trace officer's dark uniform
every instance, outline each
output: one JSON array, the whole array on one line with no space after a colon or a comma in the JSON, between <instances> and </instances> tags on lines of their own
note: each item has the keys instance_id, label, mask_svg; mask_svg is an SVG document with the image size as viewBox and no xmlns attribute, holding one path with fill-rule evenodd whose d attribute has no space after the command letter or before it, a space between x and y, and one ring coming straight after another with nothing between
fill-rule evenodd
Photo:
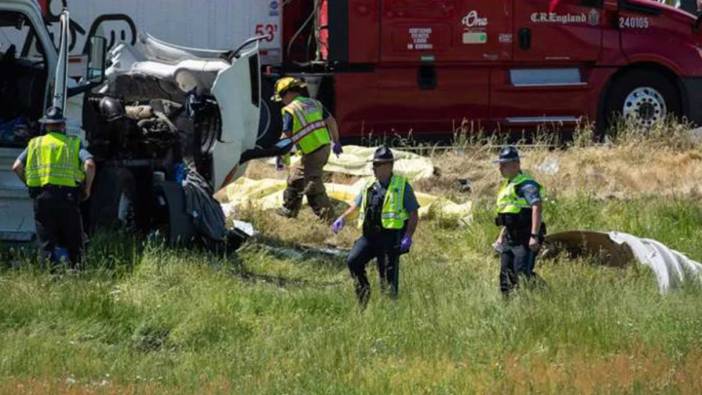
<instances>
[{"instance_id":1,"label":"officer's dark uniform","mask_svg":"<svg viewBox=\"0 0 702 395\"><path fill-rule=\"evenodd\" d=\"M530 176L526 172L521 172L510 180L504 181L498 194L498 202L496 222L497 226L504 226L506 230L501 249L501 266L499 279L501 292L506 295L518 285L520 275L530 280L535 277L534 268L537 255L529 247L532 225L532 206L542 201L542 187ZM498 162L503 161L520 160L517 151L512 147L508 147L501 152ZM545 224L542 222L540 231L535 236L542 244L546 230Z\"/></svg>"},{"instance_id":2,"label":"officer's dark uniform","mask_svg":"<svg viewBox=\"0 0 702 395\"><path fill-rule=\"evenodd\" d=\"M34 212L37 238L39 243L43 258L48 259L55 257L56 247L62 247L67 250L70 262L75 266L80 262L83 245L83 228L82 219L79 207L80 199L80 192L79 187L70 187L58 185L47 184L40 187L29 187L30 196L34 199ZM93 156L81 146L74 161L79 161L81 166ZM63 121L63 115L59 112L53 114L47 111L47 116L41 120L45 123L50 124L54 121ZM29 171L27 162L30 148L26 148L17 159L25 166L25 173Z\"/></svg>"},{"instance_id":3,"label":"officer's dark uniform","mask_svg":"<svg viewBox=\"0 0 702 395\"><path fill-rule=\"evenodd\" d=\"M406 224L400 229L385 229L382 224L383 207L388 189L392 184L392 178L385 186L377 180L356 197L355 205L366 209L359 213L362 224L362 237L356 241L348 257L347 264L355 283L355 290L360 303L365 306L370 296L370 287L365 268L369 261L376 257L381 285L385 291L389 288L390 296L396 297L399 290L399 259L401 254L400 243L406 231ZM420 208L413 190L409 183L404 183L405 187L402 196L404 209L409 215ZM363 205L364 193L366 201L365 207Z\"/></svg>"}]
</instances>

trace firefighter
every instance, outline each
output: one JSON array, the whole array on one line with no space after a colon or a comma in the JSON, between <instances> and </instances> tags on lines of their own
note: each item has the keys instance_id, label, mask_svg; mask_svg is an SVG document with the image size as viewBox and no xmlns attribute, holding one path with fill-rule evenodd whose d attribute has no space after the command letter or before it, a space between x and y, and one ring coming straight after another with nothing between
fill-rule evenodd
<instances>
[{"instance_id":1,"label":"firefighter","mask_svg":"<svg viewBox=\"0 0 702 395\"><path fill-rule=\"evenodd\" d=\"M83 244L83 229L79 203L88 199L95 173L95 164L90 153L82 145L79 137L65 135L65 119L60 108L50 107L40 122L44 129L44 134L30 140L27 147L14 162L13 170L22 181L28 186L30 195L34 200L34 211L37 236L43 259L57 260L63 249L67 250L70 267L76 269L81 260Z\"/></svg>"},{"instance_id":2,"label":"firefighter","mask_svg":"<svg viewBox=\"0 0 702 395\"><path fill-rule=\"evenodd\" d=\"M503 295L508 296L518 285L520 278L529 281L535 280L534 268L536 256L544 239L546 229L542 219L542 206L543 188L530 175L521 170L519 153L515 147L507 146L502 149L496 162L504 179L498 191L495 223L502 228L494 246L501 256L501 265L499 278L500 288Z\"/></svg>"},{"instance_id":3,"label":"firefighter","mask_svg":"<svg viewBox=\"0 0 702 395\"><path fill-rule=\"evenodd\" d=\"M392 151L386 147L380 147L375 152L373 160L373 168L376 180L370 182L356 198L349 209L340 216L332 225L333 232L338 233L344 227L346 218L360 208L358 225L362 230L362 235L355 243L347 259L347 264L355 284L356 295L361 306L365 307L369 299L370 287L365 268L370 259L376 258L378 266L381 287L388 292L393 299L397 297L399 288L399 259L401 254L409 252L412 244L412 239L418 223L418 212L419 206L413 190L406 178L393 174L394 157Z\"/></svg>"},{"instance_id":4,"label":"firefighter","mask_svg":"<svg viewBox=\"0 0 702 395\"><path fill-rule=\"evenodd\" d=\"M284 200L283 207L278 210L279 214L292 218L296 217L301 206L303 194L307 196L309 204L317 216L327 220L332 218L331 204L322 181L323 169L329 158L331 150L338 156L343 152L339 139L337 122L329 113L319 101L305 96L306 90L306 84L297 78L285 77L278 80L275 85L275 94L271 99L283 103L282 115L283 119L283 134L292 139L296 146L297 151L302 155L300 162L291 169L287 182L287 187L284 193ZM278 158L280 168L282 159Z\"/></svg>"}]
</instances>

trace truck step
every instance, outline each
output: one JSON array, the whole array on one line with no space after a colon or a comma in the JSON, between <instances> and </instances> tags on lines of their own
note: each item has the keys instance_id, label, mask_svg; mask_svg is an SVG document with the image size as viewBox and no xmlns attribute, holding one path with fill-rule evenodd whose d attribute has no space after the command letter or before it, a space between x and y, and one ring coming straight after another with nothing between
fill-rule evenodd
<instances>
[{"instance_id":1,"label":"truck step","mask_svg":"<svg viewBox=\"0 0 702 395\"><path fill-rule=\"evenodd\" d=\"M26 189L4 188L0 187L0 200L25 200L29 201L31 200Z\"/></svg>"},{"instance_id":2,"label":"truck step","mask_svg":"<svg viewBox=\"0 0 702 395\"><path fill-rule=\"evenodd\" d=\"M35 237L35 232L16 231L18 232L4 231L0 231L0 240L11 242L29 242L33 241Z\"/></svg>"}]
</instances>

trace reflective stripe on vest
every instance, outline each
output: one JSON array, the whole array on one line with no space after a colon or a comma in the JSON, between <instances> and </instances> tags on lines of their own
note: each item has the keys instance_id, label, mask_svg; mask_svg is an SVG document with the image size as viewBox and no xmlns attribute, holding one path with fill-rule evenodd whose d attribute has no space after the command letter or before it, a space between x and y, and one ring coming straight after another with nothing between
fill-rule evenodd
<instances>
[{"instance_id":1,"label":"reflective stripe on vest","mask_svg":"<svg viewBox=\"0 0 702 395\"><path fill-rule=\"evenodd\" d=\"M523 172L521 172L511 180L504 180L501 185L497 197L497 205L496 210L497 214L519 214L522 209L527 209L531 207L525 198L517 196L517 186L527 181L531 181L537 184L539 188L539 192L543 195L543 189L531 176Z\"/></svg>"},{"instance_id":2,"label":"reflective stripe on vest","mask_svg":"<svg viewBox=\"0 0 702 395\"><path fill-rule=\"evenodd\" d=\"M293 117L293 127L291 139L297 144L298 148L304 155L315 151L319 148L331 142L330 135L323 117L323 112L321 103L313 99L301 97L297 97L293 102L283 108L283 114L288 113Z\"/></svg>"},{"instance_id":3,"label":"reflective stripe on vest","mask_svg":"<svg viewBox=\"0 0 702 395\"><path fill-rule=\"evenodd\" d=\"M381 224L384 229L391 229L398 230L403 228L406 220L409 218L409 213L405 210L404 203L404 195L407 183L407 178L393 175L385 195L381 216ZM361 209L359 216L358 227L362 229L368 203L368 193L376 181L371 181L366 186L363 191Z\"/></svg>"},{"instance_id":4,"label":"reflective stripe on vest","mask_svg":"<svg viewBox=\"0 0 702 395\"><path fill-rule=\"evenodd\" d=\"M24 176L28 187L40 187L48 185L75 187L84 179L84 173L80 166L79 152L80 148L80 139L60 133L49 133L43 136L32 139L28 145L27 164Z\"/></svg>"}]
</instances>

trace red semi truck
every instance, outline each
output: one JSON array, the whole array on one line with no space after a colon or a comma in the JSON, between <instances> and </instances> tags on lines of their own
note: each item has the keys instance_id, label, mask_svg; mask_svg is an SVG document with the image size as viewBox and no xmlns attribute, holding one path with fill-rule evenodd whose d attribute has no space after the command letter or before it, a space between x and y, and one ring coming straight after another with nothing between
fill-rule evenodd
<instances>
[{"instance_id":1,"label":"red semi truck","mask_svg":"<svg viewBox=\"0 0 702 395\"><path fill-rule=\"evenodd\" d=\"M702 33L695 1L682 1L684 9L646 0L291 0L283 7L283 63L277 72L301 74L313 82L313 90L333 109L345 137L412 133L419 136L451 133L461 123L488 130L529 130L545 124L568 128L579 122L594 122L601 131L609 124L612 114L621 114L644 126L674 114L702 124Z\"/></svg>"},{"instance_id":2,"label":"red semi truck","mask_svg":"<svg viewBox=\"0 0 702 395\"><path fill-rule=\"evenodd\" d=\"M111 44L117 41L133 42L144 31L166 41L201 48L222 48L255 35L270 35L262 44L262 65L272 72L263 84L264 96L269 96L274 77L285 74L301 75L310 83L311 93L325 102L340 122L342 136L348 139L371 135L412 135L428 137L451 134L461 125L477 130L531 130L541 126L571 128L579 122L594 122L602 132L615 114L621 114L645 126L674 113L702 124L702 34L697 16L697 0L682 0L679 9L650 0L224 0L200 4L182 0L157 3L131 0L68 0L75 20L85 29L83 40L92 33L106 37ZM264 103L261 126L271 143L279 136L278 109L273 103ZM63 2L59 0L38 0L49 20Z\"/></svg>"}]
</instances>

